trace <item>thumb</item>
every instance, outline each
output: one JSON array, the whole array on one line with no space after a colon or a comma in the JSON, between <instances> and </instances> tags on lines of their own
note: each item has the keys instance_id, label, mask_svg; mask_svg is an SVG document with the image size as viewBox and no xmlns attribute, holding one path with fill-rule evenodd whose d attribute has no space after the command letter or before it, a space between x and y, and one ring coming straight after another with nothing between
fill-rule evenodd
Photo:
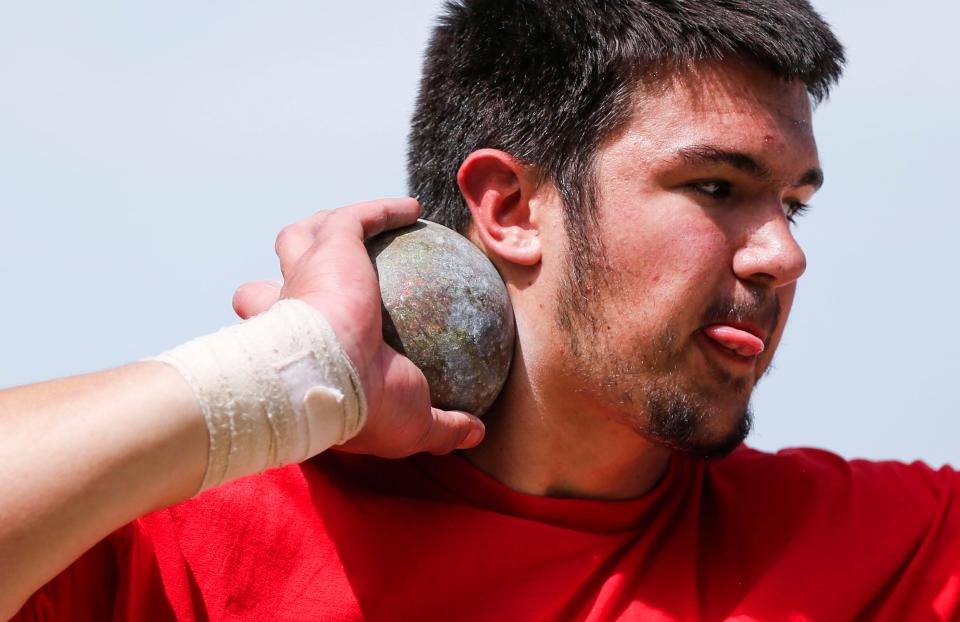
<instances>
[{"instance_id":1,"label":"thumb","mask_svg":"<svg viewBox=\"0 0 960 622\"><path fill-rule=\"evenodd\" d=\"M422 437L417 451L429 452L435 454L445 454L457 449L466 449L478 445L485 436L485 427L478 417L465 412L455 411L448 411L432 408L432 422L426 434Z\"/></svg>"},{"instance_id":2,"label":"thumb","mask_svg":"<svg viewBox=\"0 0 960 622\"><path fill-rule=\"evenodd\" d=\"M234 294L232 302L234 310L241 319L248 319L264 312L278 301L282 285L282 281L274 280L251 281L240 286Z\"/></svg>"}]
</instances>

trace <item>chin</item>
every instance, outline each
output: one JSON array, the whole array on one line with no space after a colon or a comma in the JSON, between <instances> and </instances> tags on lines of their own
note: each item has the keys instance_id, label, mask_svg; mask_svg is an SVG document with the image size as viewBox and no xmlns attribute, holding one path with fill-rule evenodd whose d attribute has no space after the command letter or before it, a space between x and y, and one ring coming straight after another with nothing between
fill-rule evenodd
<instances>
[{"instance_id":1,"label":"chin","mask_svg":"<svg viewBox=\"0 0 960 622\"><path fill-rule=\"evenodd\" d=\"M725 457L731 453L743 443L752 429L752 414L748 409L737 420L735 426L722 435L704 435L704 438L695 438L690 440L684 445L679 446L675 449L693 456L706 459L716 459Z\"/></svg>"},{"instance_id":2,"label":"chin","mask_svg":"<svg viewBox=\"0 0 960 622\"><path fill-rule=\"evenodd\" d=\"M654 443L701 458L712 459L725 457L742 444L751 431L753 418L748 403L721 410L714 404L684 393L665 395L656 392L647 395L647 410L646 423L638 431Z\"/></svg>"}]
</instances>

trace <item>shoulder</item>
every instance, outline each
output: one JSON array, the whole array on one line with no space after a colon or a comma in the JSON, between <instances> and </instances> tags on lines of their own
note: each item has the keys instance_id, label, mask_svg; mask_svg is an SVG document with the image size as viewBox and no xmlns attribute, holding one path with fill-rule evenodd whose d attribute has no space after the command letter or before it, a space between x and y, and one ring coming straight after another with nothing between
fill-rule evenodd
<instances>
[{"instance_id":1,"label":"shoulder","mask_svg":"<svg viewBox=\"0 0 960 622\"><path fill-rule=\"evenodd\" d=\"M142 517L135 522L136 527L153 540L175 542L178 548L187 549L195 547L208 549L219 544L229 547L239 534L247 538L256 534L255 541L276 545L277 541L289 536L291 524L308 525L314 530L322 527L317 509L339 505L351 492L350 472L341 465L341 458L332 453L327 456L322 456L302 464L286 466L235 480L202 493L183 503Z\"/></svg>"},{"instance_id":2,"label":"shoulder","mask_svg":"<svg viewBox=\"0 0 960 622\"><path fill-rule=\"evenodd\" d=\"M847 460L827 451L804 448L782 450L776 453L768 453L742 447L726 459L709 463L705 470L703 497L704 503L732 521L757 525L767 530L771 524L785 532L817 531L851 535L854 540L869 532L875 538L903 538L905 544L934 532L953 539L960 530L960 475L951 467L935 469L921 462L907 463L888 461Z\"/></svg>"},{"instance_id":3,"label":"shoulder","mask_svg":"<svg viewBox=\"0 0 960 622\"><path fill-rule=\"evenodd\" d=\"M342 575L335 529L342 521L331 519L352 513L354 488L344 477L337 456L244 477L203 493L186 502L139 518L124 535L123 572L136 579L122 591L129 602L138 603L168 600L179 619L191 619L193 612L204 609L212 619L243 613L252 618L269 611L272 615L304 604L295 602L300 589L319 582L327 591L312 593L310 602L331 591L349 596L349 586Z\"/></svg>"},{"instance_id":4,"label":"shoulder","mask_svg":"<svg viewBox=\"0 0 960 622\"><path fill-rule=\"evenodd\" d=\"M790 449L771 454L742 447L727 458L710 463L705 467L700 509L701 537L710 544L708 557L741 577L744 586L770 587L769 592L779 595L778 608L792 597L808 597L822 604L841 597L852 603L873 603L896 612L957 595L955 578L960 569L960 476L950 467L935 469L922 463L876 462L846 459L829 452L813 449ZM897 615L890 619L914 619L914 615ZM854 614L845 614L835 619L851 619Z\"/></svg>"},{"instance_id":5,"label":"shoulder","mask_svg":"<svg viewBox=\"0 0 960 622\"><path fill-rule=\"evenodd\" d=\"M202 493L187 502L141 517L134 523L139 535L169 553L208 556L212 550L222 549L222 555L232 554L238 538L243 538L246 547L261 547L274 551L298 548L303 533L309 533L315 542L322 542L330 526L331 518L351 513L368 500L407 494L419 479L409 460L389 460L332 451L325 453L304 463L271 470L236 480Z\"/></svg>"},{"instance_id":6,"label":"shoulder","mask_svg":"<svg viewBox=\"0 0 960 622\"><path fill-rule=\"evenodd\" d=\"M811 448L794 448L768 453L743 446L725 459L707 463L707 476L711 484L720 487L734 485L740 492L768 495L789 491L791 495L806 499L853 494L893 498L935 501L954 494L960 481L957 471L947 466L935 469L922 462L905 463L893 461L848 460L828 451Z\"/></svg>"},{"instance_id":7,"label":"shoulder","mask_svg":"<svg viewBox=\"0 0 960 622\"><path fill-rule=\"evenodd\" d=\"M195 523L206 533L215 532L223 528L236 529L237 525L253 522L259 523L276 515L281 506L288 512L291 506L308 496L308 485L300 468L286 467L242 478L203 492L190 500L145 516L134 522L141 530L149 532L161 530L179 532L181 527Z\"/></svg>"}]
</instances>

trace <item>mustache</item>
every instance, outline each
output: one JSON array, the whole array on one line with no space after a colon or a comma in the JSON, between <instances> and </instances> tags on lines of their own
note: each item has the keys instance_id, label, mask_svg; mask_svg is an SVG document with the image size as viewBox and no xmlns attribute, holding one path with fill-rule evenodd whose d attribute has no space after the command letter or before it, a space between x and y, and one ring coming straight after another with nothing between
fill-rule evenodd
<instances>
[{"instance_id":1,"label":"mustache","mask_svg":"<svg viewBox=\"0 0 960 622\"><path fill-rule=\"evenodd\" d=\"M706 311L704 315L704 325L733 322L748 322L764 328L766 332L765 346L769 340L779 322L781 311L780 301L771 289L754 286L747 286L747 296L742 298L726 297L714 301Z\"/></svg>"}]
</instances>

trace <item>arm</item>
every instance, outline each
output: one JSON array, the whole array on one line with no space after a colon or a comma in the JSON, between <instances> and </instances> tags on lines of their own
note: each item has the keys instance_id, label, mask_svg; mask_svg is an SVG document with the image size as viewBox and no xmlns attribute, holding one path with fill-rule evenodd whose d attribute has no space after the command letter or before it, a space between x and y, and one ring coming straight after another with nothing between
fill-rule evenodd
<instances>
[{"instance_id":1,"label":"arm","mask_svg":"<svg viewBox=\"0 0 960 622\"><path fill-rule=\"evenodd\" d=\"M13 615L29 595L107 534L140 515L185 500L196 493L206 472L209 433L193 390L174 368L159 362L144 362L110 371L0 392L0 553L0 620ZM298 298L322 311L343 350L355 366L368 407L366 424L342 449L396 458L421 451L440 453L477 444L484 433L481 422L468 414L431 410L427 382L414 365L384 344L381 335L379 289L362 241L380 231L412 222L420 209L413 200L391 200L358 205L319 214L284 230L276 243L285 283L280 291L256 283L240 289L234 303L242 317L257 315L280 298Z\"/></svg>"},{"instance_id":2,"label":"arm","mask_svg":"<svg viewBox=\"0 0 960 622\"><path fill-rule=\"evenodd\" d=\"M175 370L160 363L139 363L111 371L65 379L0 392L0 544L0 620L11 616L29 595L111 531L141 515L188 498L198 489L206 465L207 431L190 388Z\"/></svg>"}]
</instances>

